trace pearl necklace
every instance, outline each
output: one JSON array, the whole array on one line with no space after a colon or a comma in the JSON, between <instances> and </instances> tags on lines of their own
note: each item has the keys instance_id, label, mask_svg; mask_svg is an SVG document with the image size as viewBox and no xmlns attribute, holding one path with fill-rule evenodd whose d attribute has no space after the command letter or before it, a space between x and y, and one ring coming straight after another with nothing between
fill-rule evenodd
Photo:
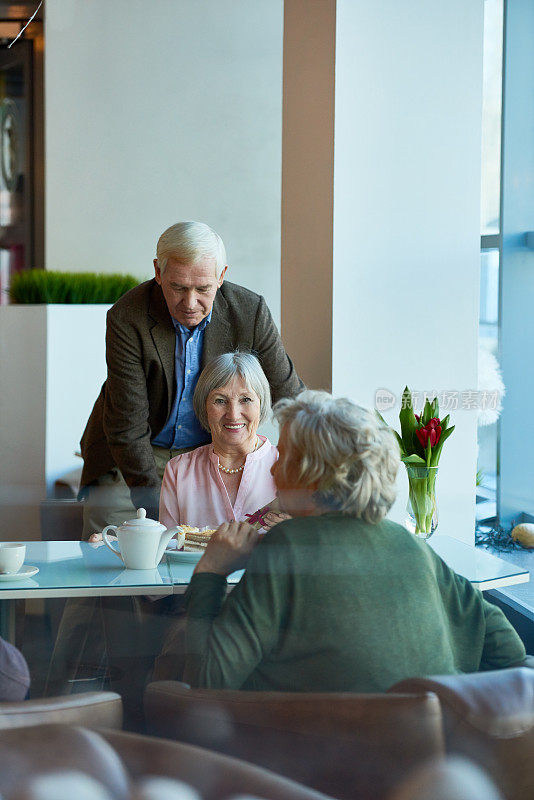
<instances>
[{"instance_id":1,"label":"pearl necklace","mask_svg":"<svg viewBox=\"0 0 534 800\"><path fill-rule=\"evenodd\" d=\"M219 464L219 470L227 474L235 474L240 472L243 471L245 464L243 464L239 467L233 469L227 468Z\"/></svg>"},{"instance_id":2,"label":"pearl necklace","mask_svg":"<svg viewBox=\"0 0 534 800\"><path fill-rule=\"evenodd\" d=\"M225 467L219 463L218 466L219 470L227 474L236 474L242 472L244 468L246 461L240 467L232 469ZM259 437L257 437L255 446L252 452L257 450L260 443Z\"/></svg>"}]
</instances>

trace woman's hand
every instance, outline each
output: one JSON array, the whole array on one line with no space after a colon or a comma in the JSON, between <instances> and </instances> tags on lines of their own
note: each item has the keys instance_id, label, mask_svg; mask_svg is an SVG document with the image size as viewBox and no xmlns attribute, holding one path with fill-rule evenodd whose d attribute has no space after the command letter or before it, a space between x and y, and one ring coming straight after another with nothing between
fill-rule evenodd
<instances>
[{"instance_id":1,"label":"woman's hand","mask_svg":"<svg viewBox=\"0 0 534 800\"><path fill-rule=\"evenodd\" d=\"M195 568L194 573L206 572L219 574L226 577L234 571L245 568L251 553L259 538L258 532L246 522L232 522L230 523L223 523L211 537L203 555Z\"/></svg>"},{"instance_id":2,"label":"woman's hand","mask_svg":"<svg viewBox=\"0 0 534 800\"><path fill-rule=\"evenodd\" d=\"M290 515L284 512L269 512L263 515L263 519L264 523L263 527L268 530L284 520L291 519Z\"/></svg>"},{"instance_id":3,"label":"woman's hand","mask_svg":"<svg viewBox=\"0 0 534 800\"><path fill-rule=\"evenodd\" d=\"M98 543L103 541L103 538L101 533L95 533L91 535L87 541L90 543ZM111 534L108 534L108 538L113 541L117 541L117 537Z\"/></svg>"}]
</instances>

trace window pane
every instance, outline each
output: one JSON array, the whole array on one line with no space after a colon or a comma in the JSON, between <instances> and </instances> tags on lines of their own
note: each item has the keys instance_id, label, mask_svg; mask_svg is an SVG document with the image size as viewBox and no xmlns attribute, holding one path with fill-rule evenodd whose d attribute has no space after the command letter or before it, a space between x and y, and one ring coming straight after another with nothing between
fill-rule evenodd
<instances>
[{"instance_id":1,"label":"window pane","mask_svg":"<svg viewBox=\"0 0 534 800\"><path fill-rule=\"evenodd\" d=\"M503 0L485 0L484 5L483 93L482 142L481 235L498 233L500 225L500 168L501 120L502 58L503 24Z\"/></svg>"},{"instance_id":2,"label":"window pane","mask_svg":"<svg viewBox=\"0 0 534 800\"><path fill-rule=\"evenodd\" d=\"M499 251L495 249L481 251L479 345L479 388L481 392L487 390L490 399L495 385L494 372L498 356L499 320L498 316L499 296ZM496 509L497 446L498 440L497 421L492 421L491 408L490 413L480 414L478 429L478 454L477 521L496 516Z\"/></svg>"},{"instance_id":3,"label":"window pane","mask_svg":"<svg viewBox=\"0 0 534 800\"><path fill-rule=\"evenodd\" d=\"M499 252L496 248L489 250L482 250L481 255L480 294L480 323L479 336L482 338L488 338L495 339L495 345L497 344L498 328L499 273Z\"/></svg>"}]
</instances>

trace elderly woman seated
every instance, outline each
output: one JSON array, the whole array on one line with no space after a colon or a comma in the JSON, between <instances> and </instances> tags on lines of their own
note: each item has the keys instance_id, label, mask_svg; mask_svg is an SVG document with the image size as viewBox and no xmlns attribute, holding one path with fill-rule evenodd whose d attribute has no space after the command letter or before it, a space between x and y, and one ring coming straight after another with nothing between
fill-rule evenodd
<instances>
[{"instance_id":1,"label":"elderly woman seated","mask_svg":"<svg viewBox=\"0 0 534 800\"><path fill-rule=\"evenodd\" d=\"M184 679L193 686L234 689L308 691L383 691L404 677L428 674L466 672L517 665L526 656L521 640L499 609L485 601L481 593L447 566L428 545L385 517L395 498L395 480L399 462L398 448L391 432L377 421L375 414L322 392L304 392L293 400L281 400L274 409L281 426L278 460L272 468L282 507L293 517L275 526L262 538L246 523L225 523L212 538L195 570L187 595L187 653ZM227 574L246 565L246 572L237 586L225 600Z\"/></svg>"},{"instance_id":2,"label":"elderly woman seated","mask_svg":"<svg viewBox=\"0 0 534 800\"><path fill-rule=\"evenodd\" d=\"M288 516L277 512L276 489L271 469L278 457L278 451L265 436L257 434L258 426L271 416L271 398L269 384L257 357L244 351L223 354L207 364L201 373L195 389L193 403L196 416L203 427L211 433L212 442L175 457L168 462L164 473L160 498L159 520L166 526L187 525L198 527L216 527L226 521L243 521L271 504L275 510L265 512L261 519L267 528ZM91 535L89 540L92 544L101 540L101 533Z\"/></svg>"},{"instance_id":3,"label":"elderly woman seated","mask_svg":"<svg viewBox=\"0 0 534 800\"><path fill-rule=\"evenodd\" d=\"M203 427L211 432L212 442L171 459L165 468L160 499L160 521L168 527L183 524L200 527L215 527L226 521L242 521L275 499L276 491L271 469L278 457L278 451L266 437L257 434L258 425L269 417L271 409L269 384L257 358L249 353L235 352L221 355L212 361L203 369L194 392L193 404L196 416Z\"/></svg>"},{"instance_id":4,"label":"elderly woman seated","mask_svg":"<svg viewBox=\"0 0 534 800\"><path fill-rule=\"evenodd\" d=\"M259 424L270 417L271 405L269 384L257 357L244 351L222 354L207 364L202 371L195 389L193 401L195 413L202 426L211 433L212 442L172 458L166 466L161 489L159 519L165 526L185 525L214 528L226 521L242 521L271 504L275 507L276 489L271 469L278 457L278 451L265 436L256 434ZM176 597L161 604L174 619L159 620L163 642L154 673L157 678L181 677L184 659L183 628L181 598ZM148 613L151 639L156 640L155 629L159 624L154 614L160 605L137 597L135 603L137 623ZM267 511L261 519L266 529L288 515ZM89 542L95 543L102 539L100 533L91 535ZM96 642L92 646L95 652L99 648Z\"/></svg>"},{"instance_id":5,"label":"elderly woman seated","mask_svg":"<svg viewBox=\"0 0 534 800\"><path fill-rule=\"evenodd\" d=\"M160 499L160 521L168 527L182 525L215 528L225 521L240 521L253 518L257 510L264 510L260 521L266 529L288 516L267 509L268 505L277 508L275 483L271 471L278 457L278 451L265 436L256 434L259 424L267 419L271 410L269 384L257 358L252 354L235 352L221 355L208 364L202 371L195 390L193 402L196 415L202 426L211 432L212 442L170 460L165 470ZM155 666L154 677L158 679L181 678L185 658L184 619L180 616L181 608L176 602L171 623Z\"/></svg>"}]
</instances>

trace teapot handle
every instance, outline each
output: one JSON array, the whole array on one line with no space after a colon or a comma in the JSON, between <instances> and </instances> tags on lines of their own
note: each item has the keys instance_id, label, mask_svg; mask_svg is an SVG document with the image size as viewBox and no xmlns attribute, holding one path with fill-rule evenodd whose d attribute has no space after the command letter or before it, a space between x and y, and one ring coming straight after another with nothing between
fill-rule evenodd
<instances>
[{"instance_id":1,"label":"teapot handle","mask_svg":"<svg viewBox=\"0 0 534 800\"><path fill-rule=\"evenodd\" d=\"M102 538L107 547L122 561L123 561L121 554L113 547L108 537L107 532L108 530L112 530L117 531L117 526L111 525L107 525L102 531Z\"/></svg>"}]
</instances>

